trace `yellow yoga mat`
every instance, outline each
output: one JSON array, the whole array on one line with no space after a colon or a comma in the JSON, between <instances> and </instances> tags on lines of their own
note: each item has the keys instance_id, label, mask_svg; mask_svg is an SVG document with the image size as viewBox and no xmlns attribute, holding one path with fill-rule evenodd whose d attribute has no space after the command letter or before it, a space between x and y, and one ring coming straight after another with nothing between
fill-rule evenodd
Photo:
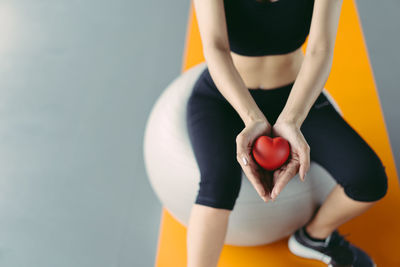
<instances>
[{"instance_id":1,"label":"yellow yoga mat","mask_svg":"<svg viewBox=\"0 0 400 267\"><path fill-rule=\"evenodd\" d=\"M387 195L379 202L363 214L340 226L338 230L343 233L352 233L345 237L351 242L361 247L373 257L379 267L395 267L400 266L400 194L398 178L394 161L376 86L355 2L347 0L343 2L331 73L325 87L339 105L344 117L373 148L382 160L389 178L389 189ZM301 258L291 254L287 247L287 237L272 244L260 246L244 247L224 245L218 267L250 267L327 266L319 261ZM158 248L156 257L155 266L160 267L186 267L186 228L174 219L164 207L160 226ZM194 9L191 5L182 72L204 61L201 41ZM304 53L307 42L302 47Z\"/></svg>"}]
</instances>

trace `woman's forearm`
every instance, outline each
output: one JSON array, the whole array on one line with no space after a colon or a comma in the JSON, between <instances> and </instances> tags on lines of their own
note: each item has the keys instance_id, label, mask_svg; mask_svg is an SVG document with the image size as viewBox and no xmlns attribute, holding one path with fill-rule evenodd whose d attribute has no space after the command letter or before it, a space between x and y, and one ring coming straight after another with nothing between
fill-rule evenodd
<instances>
[{"instance_id":1,"label":"woman's forearm","mask_svg":"<svg viewBox=\"0 0 400 267\"><path fill-rule=\"evenodd\" d=\"M306 54L301 67L284 108L278 118L276 122L287 121L294 123L299 127L300 127L307 116L312 106L323 89L326 82L329 76L333 59L333 51L323 51Z\"/></svg>"},{"instance_id":2,"label":"woman's forearm","mask_svg":"<svg viewBox=\"0 0 400 267\"><path fill-rule=\"evenodd\" d=\"M218 89L225 98L237 112L246 126L251 122L257 120L263 120L268 121L267 119L257 105L243 81L239 73L233 63L233 61L229 51L224 49L212 48L205 51L204 53L210 74L214 82Z\"/></svg>"}]
</instances>

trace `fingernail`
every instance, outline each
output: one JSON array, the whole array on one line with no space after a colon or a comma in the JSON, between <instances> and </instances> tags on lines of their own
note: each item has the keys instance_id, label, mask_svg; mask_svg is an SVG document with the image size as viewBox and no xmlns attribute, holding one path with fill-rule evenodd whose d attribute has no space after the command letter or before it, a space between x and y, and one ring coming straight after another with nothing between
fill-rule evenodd
<instances>
[{"instance_id":1,"label":"fingernail","mask_svg":"<svg viewBox=\"0 0 400 267\"><path fill-rule=\"evenodd\" d=\"M244 156L242 156L242 158L244 165L247 165L248 163L247 158Z\"/></svg>"}]
</instances>

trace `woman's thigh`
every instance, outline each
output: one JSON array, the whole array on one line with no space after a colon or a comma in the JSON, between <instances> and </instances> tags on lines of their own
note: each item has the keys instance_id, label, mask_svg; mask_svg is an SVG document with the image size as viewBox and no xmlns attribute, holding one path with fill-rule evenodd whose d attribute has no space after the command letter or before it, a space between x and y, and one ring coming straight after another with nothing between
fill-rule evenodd
<instances>
[{"instance_id":1,"label":"woman's thigh","mask_svg":"<svg viewBox=\"0 0 400 267\"><path fill-rule=\"evenodd\" d=\"M386 194L387 188L387 177L385 171L385 167L376 153L372 148L359 134L336 110L323 91L310 110L308 115L301 126L301 130L310 147L310 159L316 162L326 169L340 185L344 187L345 192L350 198L360 201L374 201L380 199Z\"/></svg>"},{"instance_id":2,"label":"woman's thigh","mask_svg":"<svg viewBox=\"0 0 400 267\"><path fill-rule=\"evenodd\" d=\"M218 208L232 210L236 201L241 187L241 167L236 158L236 137L244 127L244 124L235 110L215 92L216 88L211 88L211 86L201 75L199 79L196 83L187 105L187 124L189 136L193 150L200 172L200 178L199 187L195 203Z\"/></svg>"}]
</instances>

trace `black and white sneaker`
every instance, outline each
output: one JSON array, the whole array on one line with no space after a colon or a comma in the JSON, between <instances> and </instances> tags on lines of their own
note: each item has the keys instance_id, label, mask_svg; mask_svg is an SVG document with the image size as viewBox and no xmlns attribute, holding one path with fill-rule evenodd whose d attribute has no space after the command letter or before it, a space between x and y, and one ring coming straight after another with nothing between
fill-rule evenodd
<instances>
[{"instance_id":1,"label":"black and white sneaker","mask_svg":"<svg viewBox=\"0 0 400 267\"><path fill-rule=\"evenodd\" d=\"M325 263L330 267L376 267L376 265L366 252L355 246L350 243L336 230L323 241L315 241L308 238L304 232L305 225L294 232L290 237L288 243L289 250L294 254L301 257L319 260Z\"/></svg>"}]
</instances>

